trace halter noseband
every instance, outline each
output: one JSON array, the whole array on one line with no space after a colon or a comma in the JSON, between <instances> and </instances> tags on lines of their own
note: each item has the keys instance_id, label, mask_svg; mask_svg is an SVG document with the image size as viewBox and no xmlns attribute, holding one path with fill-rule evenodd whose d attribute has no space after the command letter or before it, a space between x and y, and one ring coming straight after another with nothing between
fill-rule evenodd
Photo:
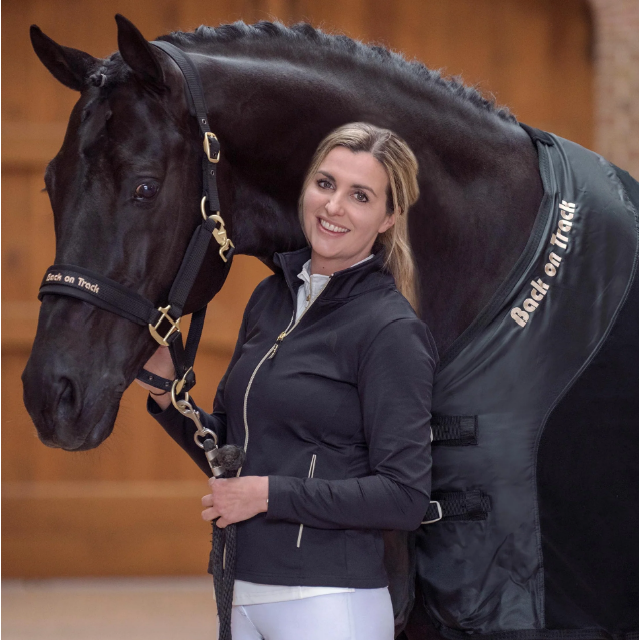
<instances>
[{"instance_id":1,"label":"halter noseband","mask_svg":"<svg viewBox=\"0 0 640 640\"><path fill-rule=\"evenodd\" d=\"M187 391L195 385L193 366L206 314L206 306L193 313L186 346L182 343L180 323L185 304L205 258L212 237L220 245L219 254L225 265L225 277L230 267L235 247L227 234L220 210L216 176L220 153L219 141L209 126L206 104L201 79L193 61L177 47L167 42L155 41L150 43L165 52L176 62L186 81L190 114L196 117L203 137L204 154L202 159L203 191L200 205L203 221L194 232L168 296L167 304L158 306L139 294L103 275L80 266L56 264L47 269L38 293L40 301L46 295L64 295L79 299L116 314L140 325L147 325L151 334L160 345L169 347L176 373L176 380L166 380L141 368L137 378L162 390L171 391L173 402L177 409L192 419L193 410L189 404ZM203 448L199 438L216 437L195 420L197 428L194 441ZM184 393L183 400L177 397Z\"/></svg>"}]
</instances>

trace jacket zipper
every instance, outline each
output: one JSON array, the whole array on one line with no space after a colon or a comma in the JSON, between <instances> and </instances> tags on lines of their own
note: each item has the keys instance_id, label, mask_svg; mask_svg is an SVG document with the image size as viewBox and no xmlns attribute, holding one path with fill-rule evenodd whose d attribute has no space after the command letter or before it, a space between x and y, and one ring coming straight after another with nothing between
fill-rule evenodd
<instances>
[{"instance_id":1,"label":"jacket zipper","mask_svg":"<svg viewBox=\"0 0 640 640\"><path fill-rule=\"evenodd\" d=\"M289 327L279 335L275 343L272 347L268 353L268 358L270 359L274 357L277 350L280 344L284 339L287 336L294 330L301 320L302 318L310 308L315 301L315 300L305 308L298 318L293 326L289 330ZM312 285L311 280L309 284L310 290L308 299L312 299ZM331 275L325 284L325 288L328 285L330 280L332 276ZM295 316L295 309L294 311L294 318Z\"/></svg>"},{"instance_id":2,"label":"jacket zipper","mask_svg":"<svg viewBox=\"0 0 640 640\"><path fill-rule=\"evenodd\" d=\"M315 469L316 458L316 454L313 454L310 467L309 469L308 478L313 478ZM300 548L302 534L304 525L301 523L299 527L299 531L297 541L297 548Z\"/></svg>"},{"instance_id":3,"label":"jacket zipper","mask_svg":"<svg viewBox=\"0 0 640 640\"><path fill-rule=\"evenodd\" d=\"M249 432L247 416L247 404L250 389L256 374L263 363L267 358L273 358L281 342L292 332L315 301L306 307L292 326L291 326L294 321L296 313L296 308L295 308L288 326L284 331L280 333L275 343L262 358L255 368L251 376L246 389L244 397L243 410L243 416L245 431L245 440L244 447L245 455L247 450L249 437ZM239 467L236 476L239 477L243 467ZM328 285L329 281L332 276L331 275L324 286ZM311 297L311 282L310 284L310 299Z\"/></svg>"}]
</instances>

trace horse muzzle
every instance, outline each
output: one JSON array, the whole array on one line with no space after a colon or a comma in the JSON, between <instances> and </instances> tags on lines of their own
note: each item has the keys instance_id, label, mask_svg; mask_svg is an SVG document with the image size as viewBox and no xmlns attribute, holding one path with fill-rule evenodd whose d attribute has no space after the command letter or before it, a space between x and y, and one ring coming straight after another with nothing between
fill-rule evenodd
<instances>
[{"instance_id":1,"label":"horse muzzle","mask_svg":"<svg viewBox=\"0 0 640 640\"><path fill-rule=\"evenodd\" d=\"M133 379L140 359L152 353L153 345L149 339L149 353L136 354L140 349L140 329L132 323L77 300L49 297L43 304L37 333L31 354L22 375L24 404L37 430L39 438L45 445L72 451L87 450L97 447L109 436L113 428L122 394Z\"/></svg>"},{"instance_id":2,"label":"horse muzzle","mask_svg":"<svg viewBox=\"0 0 640 640\"><path fill-rule=\"evenodd\" d=\"M36 427L39 439L47 446L73 451L88 450L96 447L106 439L112 431L118 409L120 397L124 387L123 383L108 384L106 380L102 380L102 384L92 385L86 376L68 371L55 374L40 365L31 357L22 375L24 403ZM120 391L104 394L105 389L114 388ZM100 389L100 393L95 395L90 392L91 388Z\"/></svg>"}]
</instances>

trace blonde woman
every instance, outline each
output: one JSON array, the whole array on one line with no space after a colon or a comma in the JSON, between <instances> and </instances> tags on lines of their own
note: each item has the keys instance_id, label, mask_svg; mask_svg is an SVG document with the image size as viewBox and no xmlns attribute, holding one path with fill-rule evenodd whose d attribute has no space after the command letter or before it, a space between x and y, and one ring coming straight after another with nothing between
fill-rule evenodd
<instances>
[{"instance_id":1,"label":"blonde woman","mask_svg":"<svg viewBox=\"0 0 640 640\"><path fill-rule=\"evenodd\" d=\"M333 640L392 640L395 626L383 560L382 529L417 529L429 504L431 463L430 440L430 405L433 374L438 358L431 332L415 314L414 264L407 237L407 214L418 196L416 159L406 143L392 132L363 123L351 123L332 132L319 145L306 176L299 202L300 222L310 245L297 251L275 254L274 261L281 270L258 284L247 306L234 354L217 391L212 415L200 411L204 425L216 431L221 441L248 447L240 478L210 480L210 493L204 497L202 517L222 527L237 522L237 560L232 619L233 640ZM194 426L171 406L169 394L153 395L148 410L206 471L208 466L201 450L188 446ZM162 348L145 367L165 377L174 377L170 359Z\"/></svg>"}]
</instances>

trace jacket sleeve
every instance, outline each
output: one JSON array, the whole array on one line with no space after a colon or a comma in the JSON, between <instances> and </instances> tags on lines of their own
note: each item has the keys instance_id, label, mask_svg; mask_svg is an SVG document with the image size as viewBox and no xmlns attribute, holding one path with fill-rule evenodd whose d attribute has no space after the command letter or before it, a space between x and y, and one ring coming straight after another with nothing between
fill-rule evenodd
<instances>
[{"instance_id":1,"label":"jacket sleeve","mask_svg":"<svg viewBox=\"0 0 640 640\"><path fill-rule=\"evenodd\" d=\"M179 446L188 453L205 474L211 477L211 471L203 450L198 447L194 441L195 425L191 419L184 416L171 404L163 411L149 394L147 402L147 410L160 424L164 429ZM214 399L213 412L210 414L194 406L198 411L202 425L217 434L219 447L226 443L226 411L224 403L224 393L227 377L240 356L246 338L248 313L251 305L251 299L245 310L236 345L227 369L220 382ZM193 399L190 404L194 404Z\"/></svg>"},{"instance_id":2,"label":"jacket sleeve","mask_svg":"<svg viewBox=\"0 0 640 640\"><path fill-rule=\"evenodd\" d=\"M368 447L371 475L341 480L269 476L269 504L266 518L291 521L322 529L364 528L412 530L418 527L428 507L431 488L431 446L430 442L431 398L434 372L438 357L434 342L425 325L418 317L399 319L385 326L370 344L359 365L358 386L365 436Z\"/></svg>"}]
</instances>

